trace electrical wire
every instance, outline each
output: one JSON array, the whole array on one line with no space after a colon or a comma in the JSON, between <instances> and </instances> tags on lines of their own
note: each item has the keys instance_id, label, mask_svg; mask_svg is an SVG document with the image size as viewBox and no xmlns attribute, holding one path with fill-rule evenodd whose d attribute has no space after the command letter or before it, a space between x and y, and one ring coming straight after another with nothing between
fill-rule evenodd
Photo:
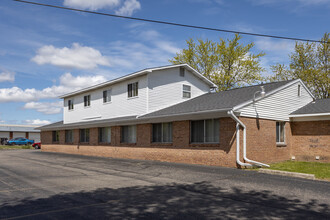
<instances>
[{"instance_id":1,"label":"electrical wire","mask_svg":"<svg viewBox=\"0 0 330 220\"><path fill-rule=\"evenodd\" d=\"M12 0L14 1L24 3L41 6L56 8L61 9L74 11L87 13L106 16L120 18L134 20L148 22L162 24L176 26L190 28L206 30L213 31L230 33L234 33L243 35L247 35L259 37L263 37L281 39L299 41L309 42L322 43L330 43L330 42L326 42L318 40L307 39L288 37L273 35L269 35L256 33L246 32L242 32L233 30L229 30L200 26L184 24L177 23L165 21L155 20L142 18L125 16L106 13L92 11L72 8L60 6L41 3L22 0Z\"/></svg>"}]
</instances>

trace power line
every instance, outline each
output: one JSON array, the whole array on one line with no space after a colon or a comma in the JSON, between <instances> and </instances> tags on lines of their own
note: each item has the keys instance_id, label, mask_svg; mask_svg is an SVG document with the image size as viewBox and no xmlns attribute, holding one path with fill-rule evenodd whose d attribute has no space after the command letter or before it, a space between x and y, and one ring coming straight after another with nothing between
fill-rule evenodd
<instances>
[{"instance_id":1,"label":"power line","mask_svg":"<svg viewBox=\"0 0 330 220\"><path fill-rule=\"evenodd\" d=\"M242 32L238 31L221 29L202 26L199 26L184 24L177 23L164 21L148 19L133 17L124 16L106 13L98 12L91 11L78 9L67 7L53 5L35 2L33 2L22 0L12 0L18 2L30 4L55 8L68 10L81 12L99 15L126 19L135 20L154 23L183 27L190 28L207 30L212 31L231 33L261 37L273 38L280 39L309 42L324 43L330 43L328 42L327 42L316 40L297 38L280 36L272 35L261 34L248 32Z\"/></svg>"}]
</instances>

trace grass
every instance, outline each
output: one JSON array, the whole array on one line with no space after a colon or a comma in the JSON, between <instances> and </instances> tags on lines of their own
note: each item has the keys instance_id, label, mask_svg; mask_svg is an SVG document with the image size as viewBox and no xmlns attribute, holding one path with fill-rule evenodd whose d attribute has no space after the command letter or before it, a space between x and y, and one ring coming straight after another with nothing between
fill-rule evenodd
<instances>
[{"instance_id":1,"label":"grass","mask_svg":"<svg viewBox=\"0 0 330 220\"><path fill-rule=\"evenodd\" d=\"M286 162L283 162L271 164L269 169L275 170L279 170L293 172L305 173L310 174L314 174L316 178L322 179L326 179L330 180L330 163L310 162L289 161L284 161Z\"/></svg>"},{"instance_id":2,"label":"grass","mask_svg":"<svg viewBox=\"0 0 330 220\"><path fill-rule=\"evenodd\" d=\"M16 145L12 146L8 145L0 145L0 150L4 150L19 149L35 149L30 145Z\"/></svg>"}]
</instances>

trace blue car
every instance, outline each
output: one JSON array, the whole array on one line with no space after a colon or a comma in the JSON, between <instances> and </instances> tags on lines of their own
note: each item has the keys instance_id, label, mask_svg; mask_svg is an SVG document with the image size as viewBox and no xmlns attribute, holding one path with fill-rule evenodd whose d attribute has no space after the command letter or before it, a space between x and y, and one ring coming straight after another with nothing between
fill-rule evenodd
<instances>
[{"instance_id":1,"label":"blue car","mask_svg":"<svg viewBox=\"0 0 330 220\"><path fill-rule=\"evenodd\" d=\"M10 145L30 145L28 144L32 145L34 142L34 140L30 140L25 138L17 138L9 140L7 144Z\"/></svg>"}]
</instances>

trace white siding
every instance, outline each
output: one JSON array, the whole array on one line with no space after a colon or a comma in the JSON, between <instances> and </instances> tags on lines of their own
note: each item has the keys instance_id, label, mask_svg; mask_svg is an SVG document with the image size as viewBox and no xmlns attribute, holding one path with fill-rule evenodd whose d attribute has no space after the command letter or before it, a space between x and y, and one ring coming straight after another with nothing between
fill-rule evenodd
<instances>
[{"instance_id":1,"label":"white siding","mask_svg":"<svg viewBox=\"0 0 330 220\"><path fill-rule=\"evenodd\" d=\"M1 130L0 134L0 138L8 138L9 140L10 135L9 137L9 132L2 132Z\"/></svg>"},{"instance_id":2,"label":"white siding","mask_svg":"<svg viewBox=\"0 0 330 220\"><path fill-rule=\"evenodd\" d=\"M64 123L69 123L82 122L92 120L96 120L113 118L127 116L137 115L146 113L147 93L147 84L146 75L115 84L111 86L106 87L90 91L83 94L79 94L71 98L64 98ZM138 82L139 89L138 90L138 97L134 97L130 98L127 97L127 84L137 82ZM103 91L108 89L112 89L111 102L109 103L103 103ZM87 107L84 107L84 96L91 94L91 106ZM68 110L68 100L73 98L74 106L74 110Z\"/></svg>"},{"instance_id":3,"label":"white siding","mask_svg":"<svg viewBox=\"0 0 330 220\"><path fill-rule=\"evenodd\" d=\"M150 112L164 108L190 99L182 98L182 88L183 84L191 86L191 98L199 96L210 91L210 86L197 77L192 73L186 69L185 72L185 76L183 77L180 76L180 67L165 70L157 71L148 74L149 96L148 112Z\"/></svg>"},{"instance_id":4,"label":"white siding","mask_svg":"<svg viewBox=\"0 0 330 220\"><path fill-rule=\"evenodd\" d=\"M13 138L20 137L25 138L26 134L25 132L13 132Z\"/></svg>"},{"instance_id":5,"label":"white siding","mask_svg":"<svg viewBox=\"0 0 330 220\"><path fill-rule=\"evenodd\" d=\"M301 85L301 97L298 96L298 86L301 82L297 82L292 85L267 97L261 99L254 104L253 103L238 110L238 112L241 112L241 116L252 117L257 117L267 119L289 121L289 114L298 109L302 107L312 101L313 99L306 89Z\"/></svg>"},{"instance_id":6,"label":"white siding","mask_svg":"<svg viewBox=\"0 0 330 220\"><path fill-rule=\"evenodd\" d=\"M29 132L29 138L30 140L34 140L36 142L34 143L39 142L40 142L40 133L35 133Z\"/></svg>"}]
</instances>

